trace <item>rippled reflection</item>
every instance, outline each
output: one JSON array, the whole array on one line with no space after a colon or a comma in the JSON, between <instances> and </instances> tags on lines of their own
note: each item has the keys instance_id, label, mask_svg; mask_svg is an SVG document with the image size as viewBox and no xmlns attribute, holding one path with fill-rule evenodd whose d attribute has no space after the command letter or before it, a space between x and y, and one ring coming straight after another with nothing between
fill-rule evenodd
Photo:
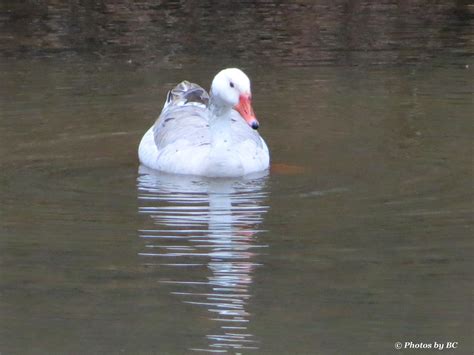
<instances>
[{"instance_id":1,"label":"rippled reflection","mask_svg":"<svg viewBox=\"0 0 474 355\"><path fill-rule=\"evenodd\" d=\"M159 281L169 285L171 293L182 298L183 302L204 307L209 313L209 318L216 323L217 329L215 333L206 335L208 348L195 347L188 350L219 352L237 351L247 349L258 349L259 344L248 328L251 316L246 307L251 295L254 269L261 264L257 263L259 250L267 246L258 242L256 236L261 230L259 226L268 207L264 204L267 194L264 190L266 174L238 180L216 179L159 174L140 166L138 186L140 204L139 212L150 216L156 226L152 229L140 230L138 235L145 240L144 250L140 254L146 264L161 267L171 267L169 274L171 279ZM183 278L175 279L184 268ZM203 270L203 272L190 272L190 269Z\"/></svg>"}]
</instances>

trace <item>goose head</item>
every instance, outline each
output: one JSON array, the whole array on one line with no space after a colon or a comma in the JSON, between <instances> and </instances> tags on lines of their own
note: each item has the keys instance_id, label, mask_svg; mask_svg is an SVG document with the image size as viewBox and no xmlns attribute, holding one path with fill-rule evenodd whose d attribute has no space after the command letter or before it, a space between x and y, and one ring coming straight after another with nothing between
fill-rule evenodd
<instances>
[{"instance_id":1,"label":"goose head","mask_svg":"<svg viewBox=\"0 0 474 355\"><path fill-rule=\"evenodd\" d=\"M259 125L251 104L252 95L251 94L250 81L246 74L239 69L235 68L229 68L221 71L214 77L211 87L211 94L214 104L223 108L232 108L239 112L252 129L258 129Z\"/></svg>"}]
</instances>

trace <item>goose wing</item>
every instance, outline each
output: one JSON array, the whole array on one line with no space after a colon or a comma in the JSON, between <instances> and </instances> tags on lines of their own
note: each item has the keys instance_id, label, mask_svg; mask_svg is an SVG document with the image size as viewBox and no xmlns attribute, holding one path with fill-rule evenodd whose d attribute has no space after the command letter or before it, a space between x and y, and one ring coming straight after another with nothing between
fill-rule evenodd
<instances>
[{"instance_id":1,"label":"goose wing","mask_svg":"<svg viewBox=\"0 0 474 355\"><path fill-rule=\"evenodd\" d=\"M210 138L208 125L209 115L207 108L209 103L209 95L203 88L196 84L184 80L168 93L167 98L162 111L153 128L156 147L160 151L170 144L177 144L177 149L180 147L205 145L210 143Z\"/></svg>"}]
</instances>

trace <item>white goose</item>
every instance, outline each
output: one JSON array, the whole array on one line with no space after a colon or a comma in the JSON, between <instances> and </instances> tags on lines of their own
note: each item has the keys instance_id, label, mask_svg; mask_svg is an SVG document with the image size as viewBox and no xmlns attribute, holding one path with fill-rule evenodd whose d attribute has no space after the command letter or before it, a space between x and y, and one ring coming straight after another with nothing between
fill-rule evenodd
<instances>
[{"instance_id":1,"label":"white goose","mask_svg":"<svg viewBox=\"0 0 474 355\"><path fill-rule=\"evenodd\" d=\"M215 177L235 177L265 170L269 167L269 152L266 144L256 130L259 126L251 104L250 80L241 70L234 68L221 70L214 78L209 96L205 90L198 85L184 81L169 92L161 114L154 124L146 133L141 140L138 151L140 162L149 168L170 173L197 175Z\"/></svg>"}]
</instances>

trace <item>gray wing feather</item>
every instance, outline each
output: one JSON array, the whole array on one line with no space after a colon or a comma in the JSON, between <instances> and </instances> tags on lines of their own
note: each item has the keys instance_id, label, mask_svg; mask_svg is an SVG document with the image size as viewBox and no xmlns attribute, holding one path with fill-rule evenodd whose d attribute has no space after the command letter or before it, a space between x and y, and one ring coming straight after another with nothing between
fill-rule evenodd
<instances>
[{"instance_id":1,"label":"gray wing feather","mask_svg":"<svg viewBox=\"0 0 474 355\"><path fill-rule=\"evenodd\" d=\"M168 92L167 99L164 106L163 110L171 106L181 106L192 103L202 105L207 107L209 103L209 95L205 89L194 83L191 83L187 81L183 81L174 88Z\"/></svg>"},{"instance_id":2,"label":"gray wing feather","mask_svg":"<svg viewBox=\"0 0 474 355\"><path fill-rule=\"evenodd\" d=\"M201 145L206 143L210 143L210 139L209 130L207 122L207 109L196 106L182 106L168 110L161 115L155 124L154 129L154 137L156 146L159 150L165 147L170 143L174 143L180 139L183 144L190 145Z\"/></svg>"},{"instance_id":3,"label":"gray wing feather","mask_svg":"<svg viewBox=\"0 0 474 355\"><path fill-rule=\"evenodd\" d=\"M209 95L203 88L196 84L184 81L168 92L167 99L161 113L154 126L154 137L156 145L159 150L180 139L183 144L190 145L200 145L209 143L208 114L207 107L209 103Z\"/></svg>"}]
</instances>

